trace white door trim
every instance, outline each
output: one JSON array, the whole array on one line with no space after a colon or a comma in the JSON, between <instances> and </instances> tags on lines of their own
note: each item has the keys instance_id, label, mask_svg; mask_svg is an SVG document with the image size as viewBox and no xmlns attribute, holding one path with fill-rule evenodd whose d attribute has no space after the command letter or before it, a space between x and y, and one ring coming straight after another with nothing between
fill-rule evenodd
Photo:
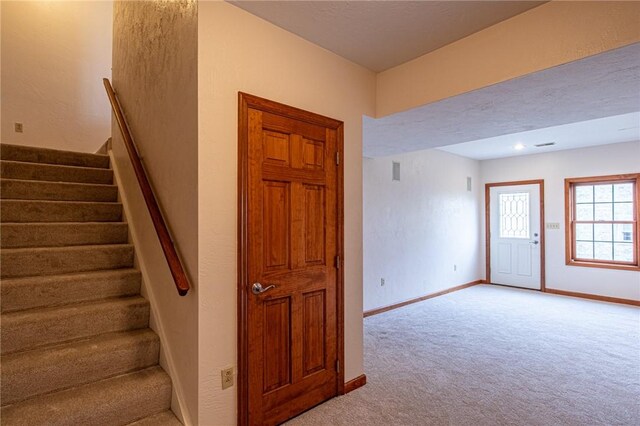
<instances>
[{"instance_id":1,"label":"white door trim","mask_svg":"<svg viewBox=\"0 0 640 426\"><path fill-rule=\"evenodd\" d=\"M546 292L545 275L545 241L544 200L544 180L540 179L535 180L518 181L491 183L485 183L485 243L486 265L486 282L491 284L491 258L490 237L491 233L490 206L490 190L492 187L507 186L530 185L535 184L539 185L540 195L540 284L540 291Z\"/></svg>"}]
</instances>

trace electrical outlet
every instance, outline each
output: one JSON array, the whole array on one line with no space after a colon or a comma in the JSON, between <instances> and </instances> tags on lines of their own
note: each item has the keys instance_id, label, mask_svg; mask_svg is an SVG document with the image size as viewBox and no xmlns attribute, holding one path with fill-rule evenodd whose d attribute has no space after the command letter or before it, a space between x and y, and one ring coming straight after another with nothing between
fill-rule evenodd
<instances>
[{"instance_id":1,"label":"electrical outlet","mask_svg":"<svg viewBox=\"0 0 640 426\"><path fill-rule=\"evenodd\" d=\"M23 123L16 122L15 124L14 122L14 128L15 132L19 133L23 133Z\"/></svg>"},{"instance_id":2,"label":"electrical outlet","mask_svg":"<svg viewBox=\"0 0 640 426\"><path fill-rule=\"evenodd\" d=\"M226 389L233 386L234 382L234 368L230 367L222 370L221 369L222 390Z\"/></svg>"},{"instance_id":3,"label":"electrical outlet","mask_svg":"<svg viewBox=\"0 0 640 426\"><path fill-rule=\"evenodd\" d=\"M380 283L381 286L384 286L385 284L385 279L383 278L381 278Z\"/></svg>"}]
</instances>

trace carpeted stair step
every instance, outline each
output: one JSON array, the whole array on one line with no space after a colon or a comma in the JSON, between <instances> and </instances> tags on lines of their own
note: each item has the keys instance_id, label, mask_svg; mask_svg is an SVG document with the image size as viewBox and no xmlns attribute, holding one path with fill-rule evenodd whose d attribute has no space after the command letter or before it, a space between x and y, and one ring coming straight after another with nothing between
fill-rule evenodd
<instances>
[{"instance_id":1,"label":"carpeted stair step","mask_svg":"<svg viewBox=\"0 0 640 426\"><path fill-rule=\"evenodd\" d=\"M83 425L101 426L124 425L168 410L171 403L171 382L169 376L159 367L152 367L147 369L69 389L36 397L11 405L3 407L1 411L2 424L8 426L52 426Z\"/></svg>"},{"instance_id":2,"label":"carpeted stair step","mask_svg":"<svg viewBox=\"0 0 640 426\"><path fill-rule=\"evenodd\" d=\"M0 179L0 194L2 199L39 200L70 201L84 201L113 202L117 201L118 195L117 187L113 185L58 182L51 182L31 180L4 179Z\"/></svg>"},{"instance_id":3,"label":"carpeted stair step","mask_svg":"<svg viewBox=\"0 0 640 426\"><path fill-rule=\"evenodd\" d=\"M0 158L4 160L25 162L87 167L100 168L109 168L109 155L74 152L34 147L5 144L0 144Z\"/></svg>"},{"instance_id":4,"label":"carpeted stair step","mask_svg":"<svg viewBox=\"0 0 640 426\"><path fill-rule=\"evenodd\" d=\"M0 174L3 178L60 182L72 182L102 184L113 184L113 171L110 169L87 167L57 165L37 163L31 163L16 161L9 161L1 160L0 165L1 170Z\"/></svg>"},{"instance_id":5,"label":"carpeted stair step","mask_svg":"<svg viewBox=\"0 0 640 426\"><path fill-rule=\"evenodd\" d=\"M0 243L2 248L49 247L76 245L119 244L128 242L128 224L123 222L71 222L63 223L56 222L52 223L0 223Z\"/></svg>"},{"instance_id":6,"label":"carpeted stair step","mask_svg":"<svg viewBox=\"0 0 640 426\"><path fill-rule=\"evenodd\" d=\"M40 276L4 279L0 281L0 296L2 313L13 312L21 310L48 307L54 307L115 297L131 296L139 294L141 282L141 275L139 271L134 269L119 269L117 270L95 271L60 275Z\"/></svg>"},{"instance_id":7,"label":"carpeted stair step","mask_svg":"<svg viewBox=\"0 0 640 426\"><path fill-rule=\"evenodd\" d=\"M0 255L0 260L2 264L2 269L0 275L3 278L46 275L60 274L98 270L129 268L133 266L134 248L129 244L116 244L114 245L103 245L31 248L3 249Z\"/></svg>"},{"instance_id":8,"label":"carpeted stair step","mask_svg":"<svg viewBox=\"0 0 640 426\"><path fill-rule=\"evenodd\" d=\"M170 410L168 410L158 414L144 418L135 422L129 424L129 426L182 426L182 424Z\"/></svg>"},{"instance_id":9,"label":"carpeted stair step","mask_svg":"<svg viewBox=\"0 0 640 426\"><path fill-rule=\"evenodd\" d=\"M141 273L134 267L134 248L128 241L128 225L122 222L123 213L108 156L14 145L0 144L0 253L1 349L0 416L2 425L157 425L176 426L181 424L171 411L171 379L158 365L160 345L158 336L149 328L150 304L140 295Z\"/></svg>"},{"instance_id":10,"label":"carpeted stair step","mask_svg":"<svg viewBox=\"0 0 640 426\"><path fill-rule=\"evenodd\" d=\"M88 339L76 341L60 345L6 355L2 357L2 377L0 397L3 405L12 404L39 395L81 385L156 365L159 357L159 340L157 335L148 328L140 330L105 334Z\"/></svg>"},{"instance_id":11,"label":"carpeted stair step","mask_svg":"<svg viewBox=\"0 0 640 426\"><path fill-rule=\"evenodd\" d=\"M1 349L4 354L33 349L41 346L69 341L112 332L140 329L148 326L149 312L149 304L143 297L117 298L53 308L45 308L2 314L2 332Z\"/></svg>"},{"instance_id":12,"label":"carpeted stair step","mask_svg":"<svg viewBox=\"0 0 640 426\"><path fill-rule=\"evenodd\" d=\"M122 205L118 203L92 202L54 201L8 200L3 200L0 204L0 218L2 222L119 222L122 218Z\"/></svg>"}]
</instances>

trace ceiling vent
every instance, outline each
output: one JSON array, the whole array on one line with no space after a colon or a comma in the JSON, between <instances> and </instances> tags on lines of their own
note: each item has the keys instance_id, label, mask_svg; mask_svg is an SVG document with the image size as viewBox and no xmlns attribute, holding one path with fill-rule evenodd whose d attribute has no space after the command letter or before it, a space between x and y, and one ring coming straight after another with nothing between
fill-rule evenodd
<instances>
[{"instance_id":1,"label":"ceiling vent","mask_svg":"<svg viewBox=\"0 0 640 426\"><path fill-rule=\"evenodd\" d=\"M545 143L533 145L536 147L543 147L552 146L556 144L555 142L548 142L550 143Z\"/></svg>"}]
</instances>

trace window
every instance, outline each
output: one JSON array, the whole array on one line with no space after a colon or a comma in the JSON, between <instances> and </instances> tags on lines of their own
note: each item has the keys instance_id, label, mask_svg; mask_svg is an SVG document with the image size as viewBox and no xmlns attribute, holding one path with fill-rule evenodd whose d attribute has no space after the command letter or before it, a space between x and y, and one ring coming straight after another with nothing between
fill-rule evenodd
<instances>
[{"instance_id":1,"label":"window","mask_svg":"<svg viewBox=\"0 0 640 426\"><path fill-rule=\"evenodd\" d=\"M640 174L565 179L566 239L566 263L570 265L640 270L639 262L638 225L640 210L638 205Z\"/></svg>"},{"instance_id":2,"label":"window","mask_svg":"<svg viewBox=\"0 0 640 426\"><path fill-rule=\"evenodd\" d=\"M529 193L500 193L499 197L500 238L520 238L529 239Z\"/></svg>"}]
</instances>

